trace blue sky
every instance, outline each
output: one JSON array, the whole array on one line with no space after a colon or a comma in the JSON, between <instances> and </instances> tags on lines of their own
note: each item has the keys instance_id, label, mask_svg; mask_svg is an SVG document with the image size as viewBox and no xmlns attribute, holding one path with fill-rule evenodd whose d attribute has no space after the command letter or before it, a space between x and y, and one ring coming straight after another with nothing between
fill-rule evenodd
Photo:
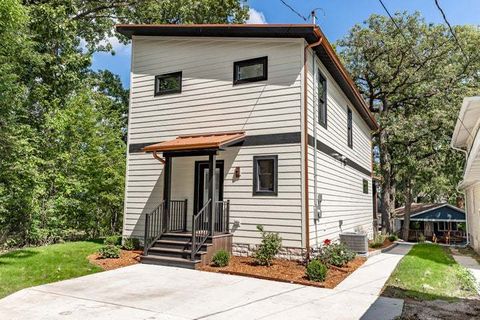
<instances>
[{"instance_id":1,"label":"blue sky","mask_svg":"<svg viewBox=\"0 0 480 320\"><path fill-rule=\"evenodd\" d=\"M344 36L353 25L361 23L372 13L381 14L386 14L378 0L284 0L304 16L308 16L312 9L323 8L317 11L317 23L332 43ZM302 19L285 6L278 0L249 0L250 12L249 23L305 23ZM122 45L112 39L112 43L117 53L113 56L109 53L96 53L93 58L93 69L107 69L120 76L124 85L129 88L130 56L130 46ZM439 0L440 4L444 10L451 24L469 24L480 25L480 0ZM392 14L397 11L420 12L428 22L443 23L442 17L435 5L435 0L383 0L386 6Z\"/></svg>"}]
</instances>

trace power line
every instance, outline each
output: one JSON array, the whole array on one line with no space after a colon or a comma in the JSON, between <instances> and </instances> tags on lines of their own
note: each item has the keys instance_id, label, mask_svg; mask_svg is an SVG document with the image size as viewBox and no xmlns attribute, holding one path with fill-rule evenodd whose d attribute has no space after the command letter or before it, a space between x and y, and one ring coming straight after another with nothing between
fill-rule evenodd
<instances>
[{"instance_id":1,"label":"power line","mask_svg":"<svg viewBox=\"0 0 480 320\"><path fill-rule=\"evenodd\" d=\"M435 3L438 9L442 15L443 19L447 25L450 31L458 46L465 58L467 62L469 61L469 57L468 56L465 52L456 35L451 25L448 20L444 11L441 7L438 0L435 0Z\"/></svg>"},{"instance_id":2,"label":"power line","mask_svg":"<svg viewBox=\"0 0 480 320\"><path fill-rule=\"evenodd\" d=\"M382 0L379 0L380 3L391 20L394 25L400 33L406 42L409 46L413 54L414 54L418 61L419 62L421 61L420 57L417 54L413 47L413 46L410 45L410 41L407 38L403 31L397 23L396 21L390 13L386 6L385 5Z\"/></svg>"},{"instance_id":3,"label":"power line","mask_svg":"<svg viewBox=\"0 0 480 320\"><path fill-rule=\"evenodd\" d=\"M296 10L290 5L285 2L284 0L280 0L281 3L283 4L298 16L304 20L304 21L308 22L308 19Z\"/></svg>"}]
</instances>

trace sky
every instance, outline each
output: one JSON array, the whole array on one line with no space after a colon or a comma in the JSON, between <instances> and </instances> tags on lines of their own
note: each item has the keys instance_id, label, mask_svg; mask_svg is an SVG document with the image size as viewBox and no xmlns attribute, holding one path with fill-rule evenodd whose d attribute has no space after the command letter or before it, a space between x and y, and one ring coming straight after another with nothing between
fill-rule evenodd
<instances>
[{"instance_id":1,"label":"sky","mask_svg":"<svg viewBox=\"0 0 480 320\"><path fill-rule=\"evenodd\" d=\"M385 11L378 0L283 0L303 16L308 17L312 9L317 9L317 23L331 43L333 43L347 34L350 29L356 24L362 23L373 13L385 15ZM250 16L247 23L305 23L305 21L278 0L247 0L250 10ZM125 87L129 88L130 59L131 47L120 44L113 38L111 42L115 50L115 55L108 53L96 53L93 57L92 66L93 70L107 69L114 73L119 75ZM460 25L467 24L480 25L480 0L438 0L445 13L451 25ZM427 22L438 23L443 23L443 19L435 4L435 0L382 0L392 15L397 11L406 11L412 13L418 10Z\"/></svg>"}]
</instances>

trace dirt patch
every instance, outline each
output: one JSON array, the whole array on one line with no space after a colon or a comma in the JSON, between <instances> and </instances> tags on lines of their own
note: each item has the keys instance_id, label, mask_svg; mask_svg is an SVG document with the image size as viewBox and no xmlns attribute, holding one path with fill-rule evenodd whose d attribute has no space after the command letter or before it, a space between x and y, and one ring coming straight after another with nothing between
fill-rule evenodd
<instances>
[{"instance_id":1,"label":"dirt patch","mask_svg":"<svg viewBox=\"0 0 480 320\"><path fill-rule=\"evenodd\" d=\"M471 320L480 318L480 299L464 299L457 301L453 301L451 302L442 300L426 301L419 301L406 298L402 315L399 319L404 320L434 320L441 319L450 320L454 319Z\"/></svg>"},{"instance_id":2,"label":"dirt patch","mask_svg":"<svg viewBox=\"0 0 480 320\"><path fill-rule=\"evenodd\" d=\"M382 246L374 248L370 248L370 246L368 249L369 252L380 250L388 247L394 243L394 242L391 241L387 238L386 238L383 243ZM370 245L371 242L369 242L369 245Z\"/></svg>"},{"instance_id":3,"label":"dirt patch","mask_svg":"<svg viewBox=\"0 0 480 320\"><path fill-rule=\"evenodd\" d=\"M327 288L333 288L346 278L350 274L363 264L367 259L358 257L347 264L347 266L340 268L331 266L328 271L326 280L323 282L318 282L310 281L306 278L305 273L306 267L301 263L296 261L276 259L270 267L255 265L251 257L239 257L233 256L230 260L229 265L221 268L212 266L205 266L200 269L204 271L215 272L245 276L270 280Z\"/></svg>"},{"instance_id":4,"label":"dirt patch","mask_svg":"<svg viewBox=\"0 0 480 320\"><path fill-rule=\"evenodd\" d=\"M87 257L90 262L91 263L101 267L102 269L107 270L111 270L127 266L136 264L140 262L140 256L142 253L142 251L133 251L122 250L119 258L100 259L98 252Z\"/></svg>"}]
</instances>

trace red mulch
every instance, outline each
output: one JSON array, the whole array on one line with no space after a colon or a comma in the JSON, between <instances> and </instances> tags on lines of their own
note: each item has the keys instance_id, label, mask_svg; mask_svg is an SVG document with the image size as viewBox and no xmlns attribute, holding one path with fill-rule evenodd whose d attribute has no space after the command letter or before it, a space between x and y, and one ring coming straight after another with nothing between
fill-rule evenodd
<instances>
[{"instance_id":1,"label":"red mulch","mask_svg":"<svg viewBox=\"0 0 480 320\"><path fill-rule=\"evenodd\" d=\"M305 275L305 266L300 262L288 260L276 259L270 267L255 265L251 257L242 257L232 256L229 265L225 267L203 266L199 270L246 276L270 280L300 284L326 288L333 288L346 278L350 274L363 264L366 260L365 258L357 257L346 266L341 268L331 266L328 271L326 280L323 282L316 282L308 280Z\"/></svg>"},{"instance_id":2,"label":"red mulch","mask_svg":"<svg viewBox=\"0 0 480 320\"><path fill-rule=\"evenodd\" d=\"M391 242L388 238L386 238L383 243L381 247L374 248L370 248L369 246L369 252L383 249L388 247L394 243L395 242Z\"/></svg>"},{"instance_id":3,"label":"red mulch","mask_svg":"<svg viewBox=\"0 0 480 320\"><path fill-rule=\"evenodd\" d=\"M127 266L136 264L140 262L140 256L142 253L142 251L133 251L121 250L121 254L119 258L112 258L104 259L100 258L98 253L92 254L87 257L90 262L91 263L101 267L102 269L107 270L111 270Z\"/></svg>"}]
</instances>

